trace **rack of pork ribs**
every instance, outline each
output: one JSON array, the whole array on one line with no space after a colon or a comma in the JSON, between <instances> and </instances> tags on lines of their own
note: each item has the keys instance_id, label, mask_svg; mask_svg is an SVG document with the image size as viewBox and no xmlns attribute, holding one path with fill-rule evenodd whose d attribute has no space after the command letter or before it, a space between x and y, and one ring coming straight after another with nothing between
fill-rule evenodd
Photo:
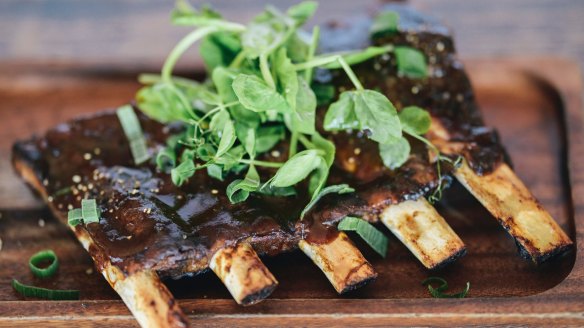
<instances>
[{"instance_id":1,"label":"rack of pork ribs","mask_svg":"<svg viewBox=\"0 0 584 328\"><path fill-rule=\"evenodd\" d=\"M134 166L128 142L113 110L76 119L53 128L43 136L16 143L13 150L13 163L16 170L45 200L56 217L66 224L68 209L79 207L82 198L95 198L101 210L100 224L78 225L73 231L104 276L142 325L180 326L186 324L185 316L159 277L177 277L210 269L217 274L238 304L249 305L268 297L279 283L257 255L275 255L299 248L322 270L336 291L342 293L356 288L376 278L376 272L345 234L336 230L336 223L348 214L385 225L427 269L445 265L465 254L465 244L426 199L439 183L435 160L425 146L413 140L411 158L401 167L393 172L383 166L374 143L358 132L328 135L338 148L329 183L348 183L357 190L353 194L327 195L300 221L298 215L308 200L306 195L276 198L252 195L245 203L231 204L225 194L226 184L198 171L183 187L174 186L168 174L157 171L153 163ZM369 35L369 19L357 20L349 25L331 24L322 33L321 50L344 50L384 44L407 45L423 51L429 62L429 78L413 79L398 76L394 57L383 55L355 67L357 74L366 87L381 90L398 107L417 105L430 111L433 118L431 129L426 136L446 155L463 157L462 166L455 168L443 165L444 184L454 177L484 205L516 241L521 255L538 263L566 251L573 243L517 177L505 160L505 154L494 130L484 126L467 76L454 52L453 42L447 29L431 19L411 10L398 8L400 16L399 33L371 41ZM174 131L138 113L150 153L155 154ZM350 84L338 72L317 71L315 83L333 83L339 90ZM281 154L287 154L285 143L278 145ZM58 193L69 186L71 193Z\"/></svg>"}]
</instances>

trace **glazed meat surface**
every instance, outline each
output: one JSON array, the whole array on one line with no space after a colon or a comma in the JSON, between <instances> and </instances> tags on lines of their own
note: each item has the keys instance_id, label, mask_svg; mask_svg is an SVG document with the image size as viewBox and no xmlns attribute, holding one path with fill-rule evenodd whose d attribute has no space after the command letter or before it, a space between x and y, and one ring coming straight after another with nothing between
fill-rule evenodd
<instances>
[{"instance_id":1,"label":"glazed meat surface","mask_svg":"<svg viewBox=\"0 0 584 328\"><path fill-rule=\"evenodd\" d=\"M94 242L90 251L128 273L146 269L156 270L163 276L176 276L205 270L213 253L218 249L247 240L259 254L275 255L296 248L300 238L323 244L337 234L335 224L346 215L360 216L374 222L381 211L389 205L424 196L438 186L438 175L425 146L412 139L412 154L405 165L394 171L385 168L378 154L377 146L362 133L340 133L324 135L335 142L337 149L335 161L328 184L347 183L356 189L356 193L325 196L301 221L298 216L310 197L300 192L297 196L279 197L252 195L245 203L231 204L225 194L226 187L235 177L231 176L222 182L199 171L181 187L174 186L168 173L158 172L153 161L139 166L134 165L129 145L114 111L105 112L77 119L60 125L40 137L16 143L14 147L13 160L18 171L29 169L42 184L51 207L57 217L65 221L69 209L79 207L82 198L96 198L101 211L100 223L75 228L87 230ZM400 33L371 41L369 37L370 20L364 18L345 25L340 23L332 24L322 32L322 51L357 49L373 44L407 45L423 51L428 58L430 75L423 80L398 76L395 60L391 55L383 55L355 67L355 71L366 87L383 91L398 109L414 104L426 109L448 129L453 139L465 145L461 153L478 174L489 172L503 160L503 152L495 132L484 127L475 102L471 87L462 65L455 56L453 42L445 27L409 9L394 7L400 14ZM167 138L181 130L181 126L167 127L138 114L151 155L164 146ZM316 71L316 83L333 83L338 90L349 87L349 82L336 71ZM275 150L263 156L271 160L284 160L287 148L286 143L280 143ZM448 165L443 165L443 179L448 180ZM318 114L323 115L326 108L321 108Z\"/></svg>"}]
</instances>

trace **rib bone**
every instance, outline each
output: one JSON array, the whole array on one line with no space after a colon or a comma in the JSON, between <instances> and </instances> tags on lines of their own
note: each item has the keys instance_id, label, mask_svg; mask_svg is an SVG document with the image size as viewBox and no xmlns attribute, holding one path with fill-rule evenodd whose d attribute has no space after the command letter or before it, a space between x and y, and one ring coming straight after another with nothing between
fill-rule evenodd
<instances>
[{"instance_id":1,"label":"rib bone","mask_svg":"<svg viewBox=\"0 0 584 328\"><path fill-rule=\"evenodd\" d=\"M331 242L320 244L302 240L299 243L299 248L321 269L335 289L340 294L353 290L375 279L377 275L373 268L351 241L345 233L340 232Z\"/></svg>"},{"instance_id":2,"label":"rib bone","mask_svg":"<svg viewBox=\"0 0 584 328\"><path fill-rule=\"evenodd\" d=\"M418 259L427 268L432 269L447 263L457 258L466 252L465 245L440 214L423 198L416 200L409 200L387 207L381 214L380 219L385 225Z\"/></svg>"},{"instance_id":3,"label":"rib bone","mask_svg":"<svg viewBox=\"0 0 584 328\"><path fill-rule=\"evenodd\" d=\"M455 172L456 177L491 213L509 233L514 237L522 255L539 264L557 253L561 252L572 245L572 242L547 211L539 203L507 164L502 164L491 174L479 176L465 162Z\"/></svg>"},{"instance_id":4,"label":"rib bone","mask_svg":"<svg viewBox=\"0 0 584 328\"><path fill-rule=\"evenodd\" d=\"M100 271L108 282L120 296L141 327L186 327L190 324L171 293L161 281L156 273L152 271L144 271L136 272L126 275L109 261L97 260L100 255L96 253L99 248L95 251L89 252L93 242L90 235L84 230L71 227L77 238L93 258L95 263L101 263ZM41 197L46 201L48 196L40 181L29 166L17 164L15 168L20 173L24 180L40 193Z\"/></svg>"},{"instance_id":5,"label":"rib bone","mask_svg":"<svg viewBox=\"0 0 584 328\"><path fill-rule=\"evenodd\" d=\"M270 295L276 287L278 283L276 279L261 261L257 254L249 244L245 243L241 243L234 247L228 247L221 249L215 253L210 262L210 267L223 282L237 303L243 305L252 305L264 299Z\"/></svg>"},{"instance_id":6,"label":"rib bone","mask_svg":"<svg viewBox=\"0 0 584 328\"><path fill-rule=\"evenodd\" d=\"M455 178L470 191L510 234L515 240L522 256L531 260L538 264L557 254L561 253L571 247L573 243L507 164L502 163L491 173L481 176L477 175L469 166L467 162L463 161L462 165L454 172ZM428 136L437 147L445 154L459 154L464 147L463 143L450 141L450 134L438 120L433 119Z\"/></svg>"}]
</instances>

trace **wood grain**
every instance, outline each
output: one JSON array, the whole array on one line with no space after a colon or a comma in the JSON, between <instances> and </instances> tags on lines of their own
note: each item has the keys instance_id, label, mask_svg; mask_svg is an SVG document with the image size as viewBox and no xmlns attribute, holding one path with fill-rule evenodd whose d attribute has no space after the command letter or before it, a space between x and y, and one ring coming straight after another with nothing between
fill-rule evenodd
<instances>
[{"instance_id":1,"label":"wood grain","mask_svg":"<svg viewBox=\"0 0 584 328\"><path fill-rule=\"evenodd\" d=\"M94 63L125 66L148 62L160 64L169 50L186 30L171 26L167 21L174 1L147 0L89 1L65 0L2 0L0 6L0 54L2 60L46 60L89 61ZM464 56L554 55L575 58L584 66L584 38L580 35L584 29L584 0L500 0L478 1L442 0L410 0L411 5L442 20L454 30L458 52ZM195 4L209 3L231 19L244 22L269 2L283 9L300 0L252 0L240 1L218 0L190 0ZM353 1L321 0L317 17L310 23L320 23L350 14L355 15L372 10L377 4L390 1L368 0Z\"/></svg>"},{"instance_id":2,"label":"wood grain","mask_svg":"<svg viewBox=\"0 0 584 328\"><path fill-rule=\"evenodd\" d=\"M426 271L396 238L391 238L388 258L384 261L362 243L356 243L379 274L376 283L339 298L316 267L299 252L263 260L281 284L267 302L246 308L237 306L219 280L211 274L167 282L168 287L180 301L181 306L196 325L263 325L267 326L300 325L332 326L357 324L371 326L411 325L534 324L584 325L584 198L584 169L577 164L584 161L584 129L582 121L581 79L577 65L570 62L551 58L527 59L467 60L465 61L487 123L497 127L512 158L518 174L578 245L578 252L537 269L517 256L514 244L485 209L457 184L448 191L438 210L468 246L469 254L454 265L434 273ZM10 145L14 140L38 133L62 121L81 114L119 105L130 99L138 86L134 80L135 72L108 71L75 64L44 66L25 63L21 66L0 64L0 71L8 72L0 78L0 126L0 189L0 237L4 244L0 254L0 325L28 326L32 324L86 326L134 325L134 319L104 280L96 272L85 272L93 266L88 256L64 227L59 225L13 174L9 162ZM81 289L82 300L78 302L48 302L22 299L9 285L12 278L45 287ZM35 280L26 268L26 259L37 250L53 248L61 259L61 269L56 277L47 281ZM471 282L470 298L462 300L437 300L428 298L427 291L418 283L429 275L438 275L447 279L454 290L461 288L467 280ZM44 219L44 226L39 226L39 219Z\"/></svg>"}]
</instances>

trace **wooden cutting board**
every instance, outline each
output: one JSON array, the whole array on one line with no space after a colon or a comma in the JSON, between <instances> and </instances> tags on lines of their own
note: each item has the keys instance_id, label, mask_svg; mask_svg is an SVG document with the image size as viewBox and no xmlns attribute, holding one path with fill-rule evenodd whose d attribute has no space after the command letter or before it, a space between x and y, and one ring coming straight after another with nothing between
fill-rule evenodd
<instances>
[{"instance_id":1,"label":"wooden cutting board","mask_svg":"<svg viewBox=\"0 0 584 328\"><path fill-rule=\"evenodd\" d=\"M348 325L371 326L433 325L437 326L507 324L529 324L584 325L584 130L582 110L582 83L579 66L572 62L555 58L517 58L513 59L470 59L465 61L487 124L497 127L518 174L579 247L576 251L538 268L518 257L514 243L484 208L458 184L449 189L437 208L467 245L468 254L448 268L433 272L426 271L396 238L391 236L388 257L383 260L357 239L357 244L379 273L378 281L347 295L337 296L321 272L299 251L264 260L281 285L269 299L257 305L244 308L236 305L218 279L210 273L166 283L195 325L216 326ZM139 86L136 81L136 73L153 70L148 67L105 68L86 63L54 63L0 62L0 164L0 318L0 326L89 326L136 325L134 319L115 293L94 269L91 260L66 227L59 224L14 174L10 162L10 147L15 140L41 133L62 121L87 113L118 106L130 100ZM22 298L10 285L12 278L42 287L81 290L81 301L54 302ZM62 264L58 275L46 281L35 279L27 268L28 258L37 251L48 248L55 250ZM471 283L469 298L458 300L432 299L420 282L429 276L440 276L448 281L453 291L461 289L467 281Z\"/></svg>"}]
</instances>

